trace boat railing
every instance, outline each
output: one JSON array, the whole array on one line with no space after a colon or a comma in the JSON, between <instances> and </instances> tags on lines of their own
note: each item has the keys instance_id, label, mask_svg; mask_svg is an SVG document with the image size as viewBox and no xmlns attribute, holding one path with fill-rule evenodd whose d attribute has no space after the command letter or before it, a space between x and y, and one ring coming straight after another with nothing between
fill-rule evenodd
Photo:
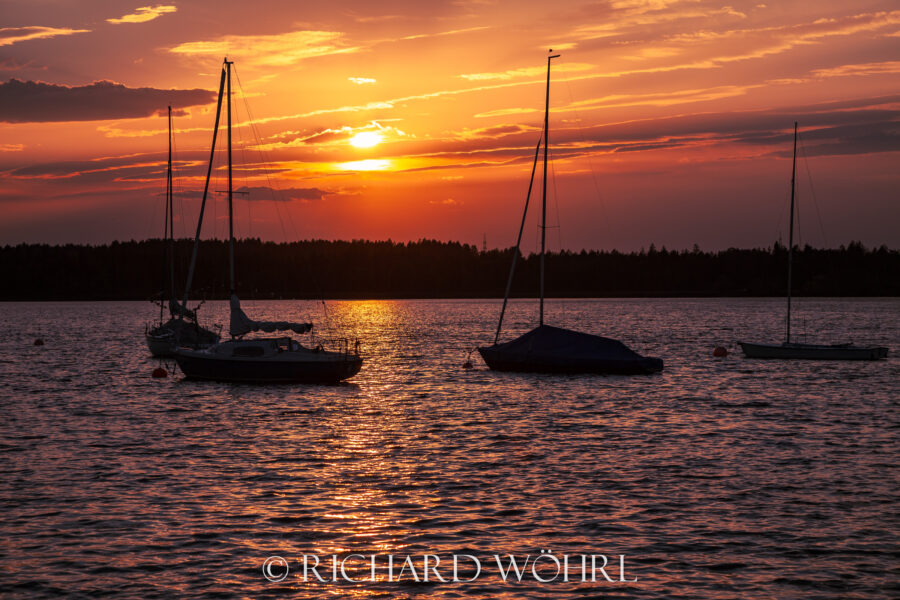
<instances>
[{"instance_id":1,"label":"boat railing","mask_svg":"<svg viewBox=\"0 0 900 600\"><path fill-rule=\"evenodd\" d=\"M360 356L361 344L358 338L353 339L347 338L337 338L327 339L319 338L317 347L323 348L327 348L334 352L348 356Z\"/></svg>"}]
</instances>

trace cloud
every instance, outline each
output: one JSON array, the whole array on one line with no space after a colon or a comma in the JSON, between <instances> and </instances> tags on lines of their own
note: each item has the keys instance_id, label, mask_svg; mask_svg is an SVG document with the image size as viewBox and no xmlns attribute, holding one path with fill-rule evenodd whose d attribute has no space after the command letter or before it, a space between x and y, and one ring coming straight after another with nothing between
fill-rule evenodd
<instances>
[{"instance_id":1,"label":"cloud","mask_svg":"<svg viewBox=\"0 0 900 600\"><path fill-rule=\"evenodd\" d=\"M534 77L546 73L546 66L537 66L535 67L530 67L507 70L502 72L495 72L464 74L458 77L471 81L498 80L508 80L521 77ZM594 65L581 63L565 63L555 67L553 72L575 72L591 70L596 68Z\"/></svg>"},{"instance_id":2,"label":"cloud","mask_svg":"<svg viewBox=\"0 0 900 600\"><path fill-rule=\"evenodd\" d=\"M285 131L275 135L274 139L282 138L287 141L274 141L257 147L262 150L269 150L281 148L336 144L344 145L355 135L361 132L378 132L382 137L382 141L388 141L383 138L394 140L407 137L406 132L390 125L383 125L377 121L373 121L365 125L356 127L348 126L332 127L303 132L295 131Z\"/></svg>"},{"instance_id":3,"label":"cloud","mask_svg":"<svg viewBox=\"0 0 900 600\"><path fill-rule=\"evenodd\" d=\"M207 104L214 100L213 92L201 89L181 90L166 90L151 88L129 88L121 84L108 81L99 81L83 86L66 86L40 82L12 79L0 85L0 123L86 121L149 117L165 110L166 106L177 108Z\"/></svg>"},{"instance_id":4,"label":"cloud","mask_svg":"<svg viewBox=\"0 0 900 600\"><path fill-rule=\"evenodd\" d=\"M12 45L18 42L81 33L90 32L90 30L83 29L60 28L36 26L28 26L24 27L0 28L0 46Z\"/></svg>"},{"instance_id":5,"label":"cloud","mask_svg":"<svg viewBox=\"0 0 900 600\"><path fill-rule=\"evenodd\" d=\"M266 66L284 66L293 64L306 59L329 55L357 52L361 48L344 45L342 41L343 36L342 32L328 31L302 30L278 34L266 35L231 35L208 41L187 42L170 49L172 53L193 56L238 56L243 61Z\"/></svg>"},{"instance_id":6,"label":"cloud","mask_svg":"<svg viewBox=\"0 0 900 600\"><path fill-rule=\"evenodd\" d=\"M524 114L538 112L538 109L534 108L509 108L505 109L500 109L479 113L473 116L476 118L485 118L511 115L516 114Z\"/></svg>"},{"instance_id":7,"label":"cloud","mask_svg":"<svg viewBox=\"0 0 900 600\"><path fill-rule=\"evenodd\" d=\"M881 62L858 64L847 64L834 67L814 70L810 73L815 77L820 78L833 77L900 73L900 61L886 61Z\"/></svg>"},{"instance_id":8,"label":"cloud","mask_svg":"<svg viewBox=\"0 0 900 600\"><path fill-rule=\"evenodd\" d=\"M515 124L503 124L494 126L475 129L465 129L455 135L459 139L496 139L511 135L542 130L537 127Z\"/></svg>"},{"instance_id":9,"label":"cloud","mask_svg":"<svg viewBox=\"0 0 900 600\"><path fill-rule=\"evenodd\" d=\"M106 20L112 24L132 23L141 23L153 20L167 13L173 13L177 11L177 7L172 5L156 5L136 8L134 13L127 14L119 18L111 18Z\"/></svg>"},{"instance_id":10,"label":"cloud","mask_svg":"<svg viewBox=\"0 0 900 600\"><path fill-rule=\"evenodd\" d=\"M372 84L376 83L376 79L372 78L358 77L348 77L348 80L358 85L368 84Z\"/></svg>"},{"instance_id":11,"label":"cloud","mask_svg":"<svg viewBox=\"0 0 900 600\"><path fill-rule=\"evenodd\" d=\"M266 186L258 186L250 187L244 186L239 188L235 191L240 193L245 199L254 200L283 201L301 201L320 200L330 193L324 190L317 188L274 188Z\"/></svg>"},{"instance_id":12,"label":"cloud","mask_svg":"<svg viewBox=\"0 0 900 600\"><path fill-rule=\"evenodd\" d=\"M21 144L0 143L0 152L16 152L24 150L25 146Z\"/></svg>"},{"instance_id":13,"label":"cloud","mask_svg":"<svg viewBox=\"0 0 900 600\"><path fill-rule=\"evenodd\" d=\"M28 60L24 62L20 62L16 57L0 57L0 71L18 71L27 69L34 70L47 70L47 66L39 65L32 60Z\"/></svg>"}]
</instances>

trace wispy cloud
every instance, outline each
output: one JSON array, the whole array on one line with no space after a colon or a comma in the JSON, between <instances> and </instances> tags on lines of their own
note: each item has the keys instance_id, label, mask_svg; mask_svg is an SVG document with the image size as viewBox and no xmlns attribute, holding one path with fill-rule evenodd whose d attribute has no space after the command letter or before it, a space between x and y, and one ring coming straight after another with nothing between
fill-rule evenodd
<instances>
[{"instance_id":1,"label":"wispy cloud","mask_svg":"<svg viewBox=\"0 0 900 600\"><path fill-rule=\"evenodd\" d=\"M535 108L508 108L504 109L500 109L479 113L474 115L475 118L487 118L505 116L516 114L525 114L537 112L539 110Z\"/></svg>"},{"instance_id":2,"label":"wispy cloud","mask_svg":"<svg viewBox=\"0 0 900 600\"><path fill-rule=\"evenodd\" d=\"M534 77L546 72L546 67L542 66L535 66L508 70L500 72L472 73L459 75L459 77L470 81L501 80L509 80L522 77ZM594 65L581 63L564 63L554 68L555 72L575 72L588 71L596 68Z\"/></svg>"},{"instance_id":3,"label":"wispy cloud","mask_svg":"<svg viewBox=\"0 0 900 600\"><path fill-rule=\"evenodd\" d=\"M457 133L455 137L466 140L473 139L496 139L510 135L541 130L538 127L515 124L504 124L475 129L465 129Z\"/></svg>"},{"instance_id":4,"label":"wispy cloud","mask_svg":"<svg viewBox=\"0 0 900 600\"><path fill-rule=\"evenodd\" d=\"M412 40L430 37L448 36L485 30L491 28L487 26L478 26L474 27L444 31L434 33L410 35L399 38L401 40Z\"/></svg>"},{"instance_id":5,"label":"wispy cloud","mask_svg":"<svg viewBox=\"0 0 900 600\"><path fill-rule=\"evenodd\" d=\"M83 29L60 28L36 26L22 27L0 28L0 46L5 46L28 40L41 39L90 32L90 30Z\"/></svg>"},{"instance_id":6,"label":"wispy cloud","mask_svg":"<svg viewBox=\"0 0 900 600\"><path fill-rule=\"evenodd\" d=\"M328 55L350 53L359 51L360 47L344 45L342 32L333 31L301 30L279 34L263 35L229 35L214 40L187 42L170 49L171 53L193 56L238 56L244 61L266 66L287 66L306 59Z\"/></svg>"},{"instance_id":7,"label":"wispy cloud","mask_svg":"<svg viewBox=\"0 0 900 600\"><path fill-rule=\"evenodd\" d=\"M348 77L348 80L358 85L371 84L376 83L376 79L372 78L358 77Z\"/></svg>"},{"instance_id":8,"label":"wispy cloud","mask_svg":"<svg viewBox=\"0 0 900 600\"><path fill-rule=\"evenodd\" d=\"M891 74L900 73L900 61L887 61L880 62L857 64L847 64L829 68L812 70L811 74L815 77L823 78L828 77L834 77L864 75L883 74Z\"/></svg>"},{"instance_id":9,"label":"wispy cloud","mask_svg":"<svg viewBox=\"0 0 900 600\"><path fill-rule=\"evenodd\" d=\"M128 14L118 18L111 18L106 20L112 24L134 23L141 23L153 20L165 14L177 12L177 7L173 5L157 5L136 8L134 13Z\"/></svg>"},{"instance_id":10,"label":"wispy cloud","mask_svg":"<svg viewBox=\"0 0 900 600\"><path fill-rule=\"evenodd\" d=\"M245 195L245 199L253 201L302 201L319 200L325 197L330 192L317 188L276 188L268 186L242 186L235 191Z\"/></svg>"}]
</instances>

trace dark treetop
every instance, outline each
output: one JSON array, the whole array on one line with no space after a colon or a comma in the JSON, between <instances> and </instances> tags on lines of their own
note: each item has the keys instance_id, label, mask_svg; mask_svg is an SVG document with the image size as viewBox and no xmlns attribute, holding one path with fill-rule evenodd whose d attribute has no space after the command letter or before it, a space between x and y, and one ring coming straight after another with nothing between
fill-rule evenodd
<instances>
[{"instance_id":1,"label":"dark treetop","mask_svg":"<svg viewBox=\"0 0 900 600\"><path fill-rule=\"evenodd\" d=\"M502 297L513 249L479 251L476 247L455 242L424 240L416 242L314 240L279 244L249 238L238 242L236 266L241 298L421 298ZM551 253L547 255L547 295L558 297L652 296L784 296L787 263L785 247L776 243L772 249L731 249L719 252L657 250L651 245L649 251L630 253L590 251ZM151 298L163 288L163 241L151 240L94 246L25 244L0 247L0 300L114 300ZM856 242L839 249L794 248L794 295L837 296L900 296L900 250L868 249ZM192 298L226 298L228 285L227 245L222 241L202 241ZM519 261L512 295L534 297L538 292L539 256L531 255ZM176 286L183 287L192 241L182 239L176 243Z\"/></svg>"}]
</instances>

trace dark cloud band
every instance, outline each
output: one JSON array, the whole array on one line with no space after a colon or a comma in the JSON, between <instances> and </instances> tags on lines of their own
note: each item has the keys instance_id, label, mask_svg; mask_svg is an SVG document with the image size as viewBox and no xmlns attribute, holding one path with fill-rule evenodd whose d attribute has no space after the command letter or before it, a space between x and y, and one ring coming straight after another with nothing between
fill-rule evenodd
<instances>
[{"instance_id":1,"label":"dark cloud band","mask_svg":"<svg viewBox=\"0 0 900 600\"><path fill-rule=\"evenodd\" d=\"M171 105L175 109L211 103L214 99L214 92L202 89L180 90L166 90L150 88L129 88L121 84L107 81L98 81L88 85L71 87L40 82L12 79L0 85L0 122L16 123L35 122L59 122L125 119L147 117L163 112Z\"/></svg>"}]
</instances>

